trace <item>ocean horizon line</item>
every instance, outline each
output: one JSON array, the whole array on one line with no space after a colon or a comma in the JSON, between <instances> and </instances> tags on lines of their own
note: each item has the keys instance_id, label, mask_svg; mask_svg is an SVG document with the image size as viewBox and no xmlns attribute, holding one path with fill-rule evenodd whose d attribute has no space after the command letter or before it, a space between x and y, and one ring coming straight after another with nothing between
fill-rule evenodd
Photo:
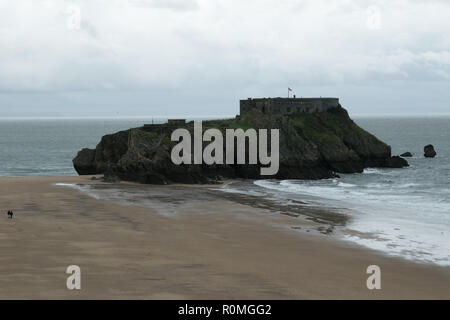
<instances>
[{"instance_id":1,"label":"ocean horizon line","mask_svg":"<svg viewBox=\"0 0 450 320\"><path fill-rule=\"evenodd\" d=\"M163 120L179 118L186 119L224 119L233 118L236 116L228 115L210 115L198 116L176 115L170 115L166 116L123 116L119 117L97 116L88 116L84 117L80 116L52 117L48 117L44 116L40 117L0 117L0 121L7 120L147 120L158 119Z\"/></svg>"},{"instance_id":2,"label":"ocean horizon line","mask_svg":"<svg viewBox=\"0 0 450 320\"><path fill-rule=\"evenodd\" d=\"M17 120L145 120L162 120L178 118L193 120L196 119L224 119L233 118L237 115L196 115L198 116L177 115L149 116L145 115L146 116L119 116L121 117L113 116L28 116L24 117L20 116L0 116L0 121ZM446 117L450 117L450 113L393 113L350 113L350 116L354 118L385 118L389 117L402 118L423 118Z\"/></svg>"}]
</instances>

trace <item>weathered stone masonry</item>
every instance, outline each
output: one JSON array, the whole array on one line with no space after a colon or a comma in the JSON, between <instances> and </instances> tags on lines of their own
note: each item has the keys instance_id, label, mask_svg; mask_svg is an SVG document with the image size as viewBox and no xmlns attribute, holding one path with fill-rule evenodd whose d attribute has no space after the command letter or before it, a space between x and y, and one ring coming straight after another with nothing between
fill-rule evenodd
<instances>
[{"instance_id":1,"label":"weathered stone masonry","mask_svg":"<svg viewBox=\"0 0 450 320\"><path fill-rule=\"evenodd\" d=\"M258 98L254 99L250 98L246 100L240 100L240 115L254 109L258 110L264 114L282 114L303 113L324 112L332 108L340 107L339 100L338 98Z\"/></svg>"}]
</instances>

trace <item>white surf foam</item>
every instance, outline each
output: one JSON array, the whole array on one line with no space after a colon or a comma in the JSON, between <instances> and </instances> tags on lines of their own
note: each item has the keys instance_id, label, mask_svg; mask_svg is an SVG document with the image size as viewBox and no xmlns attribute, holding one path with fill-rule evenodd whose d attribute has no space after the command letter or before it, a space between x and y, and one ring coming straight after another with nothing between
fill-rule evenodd
<instances>
[{"instance_id":1,"label":"white surf foam","mask_svg":"<svg viewBox=\"0 0 450 320\"><path fill-rule=\"evenodd\" d=\"M450 204L448 194L442 194L438 200L431 198L420 190L420 183L391 183L385 180L378 182L357 185L349 182L343 182L338 179L328 179L316 181L306 181L286 180L282 181L268 180L260 180L253 182L259 186L277 192L288 192L315 198L316 203L321 203L328 207L347 208L351 210L347 211L353 218L347 226L348 233L344 236L345 240L352 241L370 248L382 251L391 255L449 266L450 262ZM371 174L378 174L376 169ZM437 193L432 193L434 197Z\"/></svg>"},{"instance_id":2,"label":"white surf foam","mask_svg":"<svg viewBox=\"0 0 450 320\"><path fill-rule=\"evenodd\" d=\"M100 199L100 196L94 192L93 191L91 187L87 185L83 185L67 183L56 183L53 185L58 186L60 186L70 188L86 193L93 198L98 199Z\"/></svg>"}]
</instances>

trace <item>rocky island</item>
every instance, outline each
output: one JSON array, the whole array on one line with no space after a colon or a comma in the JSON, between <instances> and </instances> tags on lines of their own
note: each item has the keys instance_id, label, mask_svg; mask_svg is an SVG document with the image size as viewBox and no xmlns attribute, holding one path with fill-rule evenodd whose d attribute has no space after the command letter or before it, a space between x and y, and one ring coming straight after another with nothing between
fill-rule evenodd
<instances>
[{"instance_id":1,"label":"rocky island","mask_svg":"<svg viewBox=\"0 0 450 320\"><path fill-rule=\"evenodd\" d=\"M399 168L408 166L407 161L400 157L391 155L391 150L389 146L355 124L336 98L265 98L241 100L240 115L232 119L203 121L203 130L215 128L223 132L227 129L279 129L279 172L270 178L285 179L318 179L334 177L341 173L359 173L368 167L386 167ZM260 175L260 165L230 165L226 164L216 165L195 164L187 165L174 165L171 160L171 150L178 143L171 140L171 134L175 128L184 128L192 132L195 123L182 120L170 120L165 124L146 125L104 136L95 149L82 149L73 160L75 170L81 175L104 174L106 179L117 179L142 183L159 184L182 183L212 183L226 179L239 178L256 179L269 177Z\"/></svg>"}]
</instances>

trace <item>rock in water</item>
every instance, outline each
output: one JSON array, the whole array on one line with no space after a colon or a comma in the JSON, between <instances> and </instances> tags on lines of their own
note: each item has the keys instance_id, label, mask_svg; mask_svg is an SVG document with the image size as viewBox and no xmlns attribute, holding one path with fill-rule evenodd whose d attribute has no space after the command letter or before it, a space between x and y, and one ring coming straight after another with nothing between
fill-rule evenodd
<instances>
[{"instance_id":1,"label":"rock in water","mask_svg":"<svg viewBox=\"0 0 450 320\"><path fill-rule=\"evenodd\" d=\"M402 157L412 157L412 153L410 152L406 152L400 155Z\"/></svg>"},{"instance_id":2,"label":"rock in water","mask_svg":"<svg viewBox=\"0 0 450 320\"><path fill-rule=\"evenodd\" d=\"M387 159L386 167L395 168L401 168L407 166L408 166L408 162L406 160L399 156L394 156Z\"/></svg>"},{"instance_id":3,"label":"rock in water","mask_svg":"<svg viewBox=\"0 0 450 320\"><path fill-rule=\"evenodd\" d=\"M430 145L425 146L424 149L424 156L430 158L434 158L436 155L437 154L435 150L434 151L434 146L430 144Z\"/></svg>"},{"instance_id":4,"label":"rock in water","mask_svg":"<svg viewBox=\"0 0 450 320\"><path fill-rule=\"evenodd\" d=\"M105 174L105 177L113 177L126 181L158 184L181 183L211 183L218 179L246 178L251 179L265 178L288 179L318 179L335 177L339 173L359 173L368 167L403 167L409 165L405 159L391 156L391 148L386 144L358 126L352 121L344 108L338 107L325 112L301 113L286 115L266 115L252 112L246 113L237 118L232 119L203 121L203 130L214 128L219 129L223 135L227 128L279 129L279 148L280 164L278 173L274 176L260 176L260 165L217 164L213 165L200 164L196 165L174 165L171 160L171 150L177 143L170 140L172 131L179 127L193 132L193 122L174 125L166 124L148 125L104 136L95 150L83 149L73 161L76 171L80 174Z\"/></svg>"}]
</instances>

